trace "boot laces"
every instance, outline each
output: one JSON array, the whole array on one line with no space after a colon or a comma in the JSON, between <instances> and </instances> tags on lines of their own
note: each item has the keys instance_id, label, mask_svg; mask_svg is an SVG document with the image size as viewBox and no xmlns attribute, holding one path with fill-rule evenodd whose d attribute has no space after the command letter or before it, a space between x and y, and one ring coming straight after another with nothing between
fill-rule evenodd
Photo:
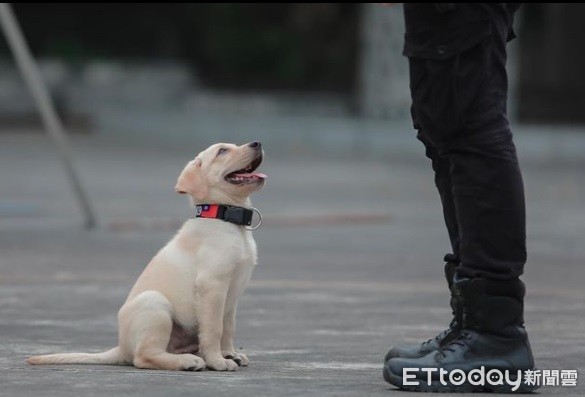
<instances>
[{"instance_id":1,"label":"boot laces","mask_svg":"<svg viewBox=\"0 0 585 397\"><path fill-rule=\"evenodd\" d=\"M443 331L438 334L433 338L431 338L421 344L425 347L429 345L430 343L435 342L439 343L444 340L449 334L453 332L456 326L456 323L454 319L450 324L448 329L443 330Z\"/></svg>"},{"instance_id":2,"label":"boot laces","mask_svg":"<svg viewBox=\"0 0 585 397\"><path fill-rule=\"evenodd\" d=\"M444 347L438 349L439 353L444 357L446 356L446 351L456 352L457 346L463 347L467 346L467 341L471 339L471 334L467 330L463 330L460 334L451 341Z\"/></svg>"}]
</instances>

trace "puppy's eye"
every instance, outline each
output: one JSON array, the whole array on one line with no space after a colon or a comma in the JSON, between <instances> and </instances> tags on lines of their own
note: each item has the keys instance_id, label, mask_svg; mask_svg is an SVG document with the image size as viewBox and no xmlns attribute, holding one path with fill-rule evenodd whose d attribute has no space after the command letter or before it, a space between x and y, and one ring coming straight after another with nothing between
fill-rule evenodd
<instances>
[{"instance_id":1,"label":"puppy's eye","mask_svg":"<svg viewBox=\"0 0 585 397\"><path fill-rule=\"evenodd\" d=\"M220 148L217 153L217 155L220 155L227 152L229 150L226 148Z\"/></svg>"}]
</instances>

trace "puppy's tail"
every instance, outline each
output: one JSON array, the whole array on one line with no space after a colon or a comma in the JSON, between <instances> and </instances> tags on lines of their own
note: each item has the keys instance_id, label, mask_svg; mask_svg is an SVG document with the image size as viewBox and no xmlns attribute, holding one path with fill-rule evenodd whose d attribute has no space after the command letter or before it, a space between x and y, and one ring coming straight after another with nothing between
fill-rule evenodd
<instances>
[{"instance_id":1,"label":"puppy's tail","mask_svg":"<svg viewBox=\"0 0 585 397\"><path fill-rule=\"evenodd\" d=\"M115 347L107 351L99 353L71 353L53 354L27 357L26 362L32 365L55 364L92 364L115 365L123 365L126 363L123 358L119 347Z\"/></svg>"}]
</instances>

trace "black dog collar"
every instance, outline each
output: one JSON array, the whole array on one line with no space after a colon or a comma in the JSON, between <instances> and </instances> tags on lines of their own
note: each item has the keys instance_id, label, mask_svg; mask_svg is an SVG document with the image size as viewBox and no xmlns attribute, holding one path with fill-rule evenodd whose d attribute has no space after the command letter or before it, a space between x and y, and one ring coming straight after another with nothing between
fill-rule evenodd
<instances>
[{"instance_id":1,"label":"black dog collar","mask_svg":"<svg viewBox=\"0 0 585 397\"><path fill-rule=\"evenodd\" d=\"M200 204L195 207L196 211L195 216L197 218L203 218L218 219L238 225L239 225L252 230L257 228L261 222L261 216L258 210L235 206L215 204ZM253 227L251 226L254 212L258 212L260 219L257 225Z\"/></svg>"}]
</instances>

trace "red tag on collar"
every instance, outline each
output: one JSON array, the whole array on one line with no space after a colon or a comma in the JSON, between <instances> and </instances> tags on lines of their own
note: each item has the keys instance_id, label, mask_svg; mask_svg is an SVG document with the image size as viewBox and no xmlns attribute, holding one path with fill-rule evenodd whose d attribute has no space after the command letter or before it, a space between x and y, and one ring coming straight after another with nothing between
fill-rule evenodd
<instances>
[{"instance_id":1,"label":"red tag on collar","mask_svg":"<svg viewBox=\"0 0 585 397\"><path fill-rule=\"evenodd\" d=\"M206 218L212 218L216 219L218 216L219 205L215 204L206 204L204 205L200 205L196 206L196 215L197 217Z\"/></svg>"}]
</instances>

